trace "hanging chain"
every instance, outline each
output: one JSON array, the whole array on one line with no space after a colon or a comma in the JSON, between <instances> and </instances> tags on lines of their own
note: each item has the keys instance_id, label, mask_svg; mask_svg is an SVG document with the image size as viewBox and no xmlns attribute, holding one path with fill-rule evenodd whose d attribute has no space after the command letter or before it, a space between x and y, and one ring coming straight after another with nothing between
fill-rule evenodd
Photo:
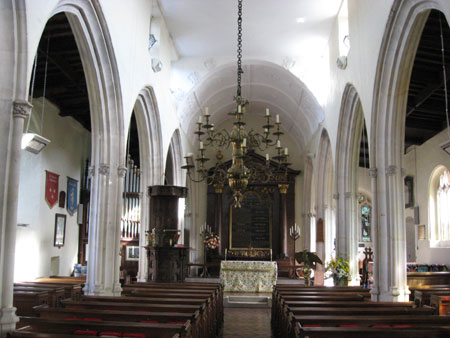
<instances>
[{"instance_id":1,"label":"hanging chain","mask_svg":"<svg viewBox=\"0 0 450 338\"><path fill-rule=\"evenodd\" d=\"M450 127L448 109L448 97L447 84L447 80L445 62L445 55L444 46L443 31L441 17L441 15L439 16L440 30L441 47L442 57L443 79L444 83L444 89L445 109L447 125L447 131L449 135L449 139L450 137Z\"/></svg>"},{"instance_id":2,"label":"hanging chain","mask_svg":"<svg viewBox=\"0 0 450 338\"><path fill-rule=\"evenodd\" d=\"M238 0L238 21L237 19L238 26L237 43L238 41L237 48L237 98L241 98L241 74L243 73L242 66L242 0Z\"/></svg>"}]
</instances>

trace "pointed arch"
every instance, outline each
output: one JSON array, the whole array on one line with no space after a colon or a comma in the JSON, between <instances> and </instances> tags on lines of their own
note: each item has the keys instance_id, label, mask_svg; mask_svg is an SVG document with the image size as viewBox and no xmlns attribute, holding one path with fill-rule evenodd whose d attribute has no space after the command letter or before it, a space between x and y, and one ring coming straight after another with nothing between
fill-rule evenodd
<instances>
[{"instance_id":1,"label":"pointed arch","mask_svg":"<svg viewBox=\"0 0 450 338\"><path fill-rule=\"evenodd\" d=\"M336 254L349 260L352 284L359 284L359 269L357 257L358 241L357 210L357 175L361 137L364 119L360 98L354 86L348 83L344 91L342 99L339 119L336 149L336 172L337 212L337 223Z\"/></svg>"},{"instance_id":2,"label":"pointed arch","mask_svg":"<svg viewBox=\"0 0 450 338\"><path fill-rule=\"evenodd\" d=\"M157 102L152 87L145 87L139 93L134 106L134 112L137 124L139 147L139 154L141 170L141 207L140 234L145 234L148 229L149 211L147 206L149 205L148 197L146 190L148 186L162 184L162 170L163 166L162 153L162 141L160 117ZM139 258L137 278L139 282L143 282L147 281L148 272L147 255L140 255ZM139 236L139 246L143 247L147 245L145 236Z\"/></svg>"},{"instance_id":3,"label":"pointed arch","mask_svg":"<svg viewBox=\"0 0 450 338\"><path fill-rule=\"evenodd\" d=\"M173 185L180 186L186 186L186 176L182 171L181 167L183 162L183 153L180 132L177 128L172 135L171 139L167 158L166 171L166 177L170 177Z\"/></svg>"},{"instance_id":4,"label":"pointed arch","mask_svg":"<svg viewBox=\"0 0 450 338\"><path fill-rule=\"evenodd\" d=\"M372 298L381 301L386 300L407 301L409 297L406 276L406 270L402 268L406 263L406 237L404 213L404 201L403 176L402 169L407 98L409 83L415 56L426 20L431 9L436 9L445 12L447 17L450 13L450 8L444 6L445 1L422 0L418 1L406 0L396 0L393 4L381 45L378 61L374 88L370 139L370 158L373 168L373 187L377 190L374 194L374 229L378 229L374 250L377 259L374 263L374 285L372 289Z\"/></svg>"},{"instance_id":5,"label":"pointed arch","mask_svg":"<svg viewBox=\"0 0 450 338\"><path fill-rule=\"evenodd\" d=\"M121 176L125 161L125 139L121 91L118 71L112 43L101 7L98 1L77 1L61 0L52 12L51 16L62 12L66 14L78 47L84 70L88 92L91 115L91 133L92 137L91 160L91 171L92 181L90 203L89 254L88 273L84 290L86 294L107 295L120 295L121 289L119 278L120 258L119 254L120 240L120 208L115 207L120 201L123 188Z\"/></svg>"},{"instance_id":6,"label":"pointed arch","mask_svg":"<svg viewBox=\"0 0 450 338\"><path fill-rule=\"evenodd\" d=\"M325 225L324 230L324 240L323 251L321 257L324 261L329 261L331 257L334 247L334 241L336 233L335 228L335 224L333 196L334 185L333 162L330 139L327 130L323 129L320 137L318 153L318 162L316 192L316 200L315 204L316 208L316 218L321 219Z\"/></svg>"}]
</instances>

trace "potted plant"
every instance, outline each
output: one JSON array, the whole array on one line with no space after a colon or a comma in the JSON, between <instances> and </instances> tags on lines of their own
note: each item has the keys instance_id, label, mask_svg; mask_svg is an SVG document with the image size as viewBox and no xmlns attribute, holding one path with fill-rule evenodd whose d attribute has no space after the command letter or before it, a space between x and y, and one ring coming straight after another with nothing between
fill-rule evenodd
<instances>
[{"instance_id":1,"label":"potted plant","mask_svg":"<svg viewBox=\"0 0 450 338\"><path fill-rule=\"evenodd\" d=\"M331 260L326 268L326 271L330 271L331 272L331 276L333 279L335 287L336 286L347 286L348 284L348 279L350 274L349 263L348 261L343 258L339 257L338 257Z\"/></svg>"},{"instance_id":2,"label":"potted plant","mask_svg":"<svg viewBox=\"0 0 450 338\"><path fill-rule=\"evenodd\" d=\"M303 250L303 251L295 253L295 258L299 264L303 264L302 271L302 273L305 279L305 285L309 286L310 284L311 286L311 272L312 270L316 270L317 264L323 264L321 260L317 255L316 253L310 252L306 250Z\"/></svg>"}]
</instances>

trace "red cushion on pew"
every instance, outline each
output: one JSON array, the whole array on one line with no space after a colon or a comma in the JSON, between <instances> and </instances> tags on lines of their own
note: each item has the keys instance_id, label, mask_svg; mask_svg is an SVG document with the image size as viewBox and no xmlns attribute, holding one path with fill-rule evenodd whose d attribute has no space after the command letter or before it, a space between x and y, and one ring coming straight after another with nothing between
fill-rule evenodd
<instances>
[{"instance_id":1,"label":"red cushion on pew","mask_svg":"<svg viewBox=\"0 0 450 338\"><path fill-rule=\"evenodd\" d=\"M143 323L159 323L159 321L153 320L143 320L139 322Z\"/></svg>"},{"instance_id":2,"label":"red cushion on pew","mask_svg":"<svg viewBox=\"0 0 450 338\"><path fill-rule=\"evenodd\" d=\"M71 317L66 317L68 318L64 318L64 320L83 320L81 318Z\"/></svg>"},{"instance_id":3,"label":"red cushion on pew","mask_svg":"<svg viewBox=\"0 0 450 338\"><path fill-rule=\"evenodd\" d=\"M340 327L360 327L356 324L342 324L340 325L338 326Z\"/></svg>"},{"instance_id":4,"label":"red cushion on pew","mask_svg":"<svg viewBox=\"0 0 450 338\"><path fill-rule=\"evenodd\" d=\"M97 335L97 331L87 330L75 330L74 333L76 335L91 335L95 336Z\"/></svg>"},{"instance_id":5,"label":"red cushion on pew","mask_svg":"<svg viewBox=\"0 0 450 338\"><path fill-rule=\"evenodd\" d=\"M395 325L392 325L393 328L412 328L412 325L406 324L399 324Z\"/></svg>"},{"instance_id":6,"label":"red cushion on pew","mask_svg":"<svg viewBox=\"0 0 450 338\"><path fill-rule=\"evenodd\" d=\"M146 338L145 334L141 333L123 333L122 337L127 338L132 338L130 337L137 338Z\"/></svg>"},{"instance_id":7,"label":"red cushion on pew","mask_svg":"<svg viewBox=\"0 0 450 338\"><path fill-rule=\"evenodd\" d=\"M83 318L83 320L88 321L103 321L103 319L99 318L94 318L86 317L88 318Z\"/></svg>"},{"instance_id":8,"label":"red cushion on pew","mask_svg":"<svg viewBox=\"0 0 450 338\"><path fill-rule=\"evenodd\" d=\"M100 332L99 336L102 337L106 336L109 337L122 337L122 333L118 332Z\"/></svg>"},{"instance_id":9,"label":"red cushion on pew","mask_svg":"<svg viewBox=\"0 0 450 338\"><path fill-rule=\"evenodd\" d=\"M371 327L375 328L389 328L392 326L388 325L375 325Z\"/></svg>"},{"instance_id":10,"label":"red cushion on pew","mask_svg":"<svg viewBox=\"0 0 450 338\"><path fill-rule=\"evenodd\" d=\"M322 325L320 324L306 324L301 326L305 327L322 327Z\"/></svg>"},{"instance_id":11,"label":"red cushion on pew","mask_svg":"<svg viewBox=\"0 0 450 338\"><path fill-rule=\"evenodd\" d=\"M169 321L168 324L179 324L183 325L186 323L184 322L179 322L173 321Z\"/></svg>"}]
</instances>

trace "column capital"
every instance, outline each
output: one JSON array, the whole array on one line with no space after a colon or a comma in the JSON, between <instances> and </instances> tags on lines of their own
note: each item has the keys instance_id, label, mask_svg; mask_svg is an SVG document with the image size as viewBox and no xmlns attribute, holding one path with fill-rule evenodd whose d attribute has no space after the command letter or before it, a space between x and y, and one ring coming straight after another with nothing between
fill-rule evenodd
<instances>
[{"instance_id":1,"label":"column capital","mask_svg":"<svg viewBox=\"0 0 450 338\"><path fill-rule=\"evenodd\" d=\"M13 111L12 113L14 118L22 118L24 119L29 117L33 106L27 101L19 100L17 100L13 102Z\"/></svg>"},{"instance_id":2,"label":"column capital","mask_svg":"<svg viewBox=\"0 0 450 338\"><path fill-rule=\"evenodd\" d=\"M386 168L386 175L388 176L392 176L396 174L397 172L397 167L395 165L391 165Z\"/></svg>"},{"instance_id":3,"label":"column capital","mask_svg":"<svg viewBox=\"0 0 450 338\"><path fill-rule=\"evenodd\" d=\"M88 176L91 177L95 176L95 165L91 165L93 166L89 166L88 169Z\"/></svg>"},{"instance_id":4,"label":"column capital","mask_svg":"<svg viewBox=\"0 0 450 338\"><path fill-rule=\"evenodd\" d=\"M378 174L378 169L376 168L370 168L369 171L369 176L372 178L376 178Z\"/></svg>"},{"instance_id":5,"label":"column capital","mask_svg":"<svg viewBox=\"0 0 450 338\"><path fill-rule=\"evenodd\" d=\"M287 194L288 188L289 188L289 184L278 184L278 188L279 188L281 194Z\"/></svg>"},{"instance_id":6,"label":"column capital","mask_svg":"<svg viewBox=\"0 0 450 338\"><path fill-rule=\"evenodd\" d=\"M348 199L352 197L352 192L345 192L344 196L347 200Z\"/></svg>"},{"instance_id":7,"label":"column capital","mask_svg":"<svg viewBox=\"0 0 450 338\"><path fill-rule=\"evenodd\" d=\"M98 169L98 173L101 175L105 176L109 176L110 172L110 166L106 164L102 163L102 165L101 163Z\"/></svg>"},{"instance_id":8,"label":"column capital","mask_svg":"<svg viewBox=\"0 0 450 338\"><path fill-rule=\"evenodd\" d=\"M333 199L338 200L339 200L340 195L338 194L340 193L334 193L333 195Z\"/></svg>"},{"instance_id":9,"label":"column capital","mask_svg":"<svg viewBox=\"0 0 450 338\"><path fill-rule=\"evenodd\" d=\"M121 166L119 166L118 169L118 175L120 178L124 178L126 175L127 171L127 167Z\"/></svg>"},{"instance_id":10,"label":"column capital","mask_svg":"<svg viewBox=\"0 0 450 338\"><path fill-rule=\"evenodd\" d=\"M223 190L224 184L214 184L213 187L214 185L215 193L218 194L222 194Z\"/></svg>"}]
</instances>

